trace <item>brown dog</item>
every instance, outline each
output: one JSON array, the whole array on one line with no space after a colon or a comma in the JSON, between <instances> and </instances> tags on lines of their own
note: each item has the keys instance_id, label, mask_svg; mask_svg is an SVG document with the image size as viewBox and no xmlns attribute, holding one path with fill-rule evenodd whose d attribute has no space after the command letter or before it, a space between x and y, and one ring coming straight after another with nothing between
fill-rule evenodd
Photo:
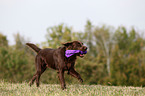
<instances>
[{"instance_id":1,"label":"brown dog","mask_svg":"<svg viewBox=\"0 0 145 96\"><path fill-rule=\"evenodd\" d=\"M41 74L45 71L47 67L50 68L57 70L58 70L58 75L61 85L62 89L65 89L66 87L64 77L64 71L68 71L68 75L69 74L74 77L78 79L80 82L84 82L83 81L80 75L80 74L75 71L74 66L76 60L76 56L78 56L82 57L84 56L79 53L77 53L72 56L68 58L65 55L65 51L68 50L77 50L86 51L87 49L87 47L83 45L83 43L79 41L75 41L71 42L63 43L64 46L57 49L52 49L48 48L42 49L39 48L35 45L30 43L26 43L26 45L27 45L33 49L33 50L37 52L37 54L35 60L36 70L37 70L32 79L30 83L30 87L34 82L36 79L36 84L38 88L39 84L39 81Z\"/></svg>"}]
</instances>

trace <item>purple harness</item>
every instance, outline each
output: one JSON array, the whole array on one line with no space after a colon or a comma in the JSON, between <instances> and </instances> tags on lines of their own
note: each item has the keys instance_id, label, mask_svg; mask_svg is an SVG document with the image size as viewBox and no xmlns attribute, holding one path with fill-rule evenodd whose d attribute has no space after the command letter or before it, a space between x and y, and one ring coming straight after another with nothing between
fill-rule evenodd
<instances>
[{"instance_id":1,"label":"purple harness","mask_svg":"<svg viewBox=\"0 0 145 96\"><path fill-rule=\"evenodd\" d=\"M68 58L73 55L77 53L83 54L82 55L87 53L87 51L74 50L66 50L65 52L65 56Z\"/></svg>"}]
</instances>

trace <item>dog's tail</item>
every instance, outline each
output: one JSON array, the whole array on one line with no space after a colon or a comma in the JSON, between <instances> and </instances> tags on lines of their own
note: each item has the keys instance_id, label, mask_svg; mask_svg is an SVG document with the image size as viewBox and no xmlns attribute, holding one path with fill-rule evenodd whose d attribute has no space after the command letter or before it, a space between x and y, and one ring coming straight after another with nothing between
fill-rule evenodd
<instances>
[{"instance_id":1,"label":"dog's tail","mask_svg":"<svg viewBox=\"0 0 145 96\"><path fill-rule=\"evenodd\" d=\"M26 43L26 45L27 45L33 49L34 51L38 53L41 49L39 48L35 45L31 43Z\"/></svg>"}]
</instances>

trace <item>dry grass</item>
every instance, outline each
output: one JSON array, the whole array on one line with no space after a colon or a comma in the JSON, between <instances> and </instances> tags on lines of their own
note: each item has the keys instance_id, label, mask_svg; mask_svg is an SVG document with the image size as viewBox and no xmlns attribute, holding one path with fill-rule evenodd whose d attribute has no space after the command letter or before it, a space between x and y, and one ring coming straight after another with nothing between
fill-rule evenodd
<instances>
[{"instance_id":1,"label":"dry grass","mask_svg":"<svg viewBox=\"0 0 145 96\"><path fill-rule=\"evenodd\" d=\"M0 84L0 96L145 96L145 88L139 87L126 87L114 86L110 86L92 85L68 85L66 90L61 90L60 85L50 84L41 84L39 88L38 89L35 85L31 87L28 86L28 83L17 83L19 84L8 83L1 81Z\"/></svg>"}]
</instances>

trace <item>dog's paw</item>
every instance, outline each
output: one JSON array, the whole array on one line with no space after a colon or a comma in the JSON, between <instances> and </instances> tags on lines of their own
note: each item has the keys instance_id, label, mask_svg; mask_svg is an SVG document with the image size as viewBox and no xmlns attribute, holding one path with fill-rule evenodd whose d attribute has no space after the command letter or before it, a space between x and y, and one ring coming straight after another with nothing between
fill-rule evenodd
<instances>
[{"instance_id":1,"label":"dog's paw","mask_svg":"<svg viewBox=\"0 0 145 96\"><path fill-rule=\"evenodd\" d=\"M82 83L83 83L83 79L81 78L78 80Z\"/></svg>"},{"instance_id":2,"label":"dog's paw","mask_svg":"<svg viewBox=\"0 0 145 96\"><path fill-rule=\"evenodd\" d=\"M32 83L29 83L30 88L32 85Z\"/></svg>"},{"instance_id":3,"label":"dog's paw","mask_svg":"<svg viewBox=\"0 0 145 96\"><path fill-rule=\"evenodd\" d=\"M62 88L62 90L66 89L66 86L60 87Z\"/></svg>"},{"instance_id":4,"label":"dog's paw","mask_svg":"<svg viewBox=\"0 0 145 96\"><path fill-rule=\"evenodd\" d=\"M66 89L66 85L64 84L65 85L61 85L62 90Z\"/></svg>"}]
</instances>

